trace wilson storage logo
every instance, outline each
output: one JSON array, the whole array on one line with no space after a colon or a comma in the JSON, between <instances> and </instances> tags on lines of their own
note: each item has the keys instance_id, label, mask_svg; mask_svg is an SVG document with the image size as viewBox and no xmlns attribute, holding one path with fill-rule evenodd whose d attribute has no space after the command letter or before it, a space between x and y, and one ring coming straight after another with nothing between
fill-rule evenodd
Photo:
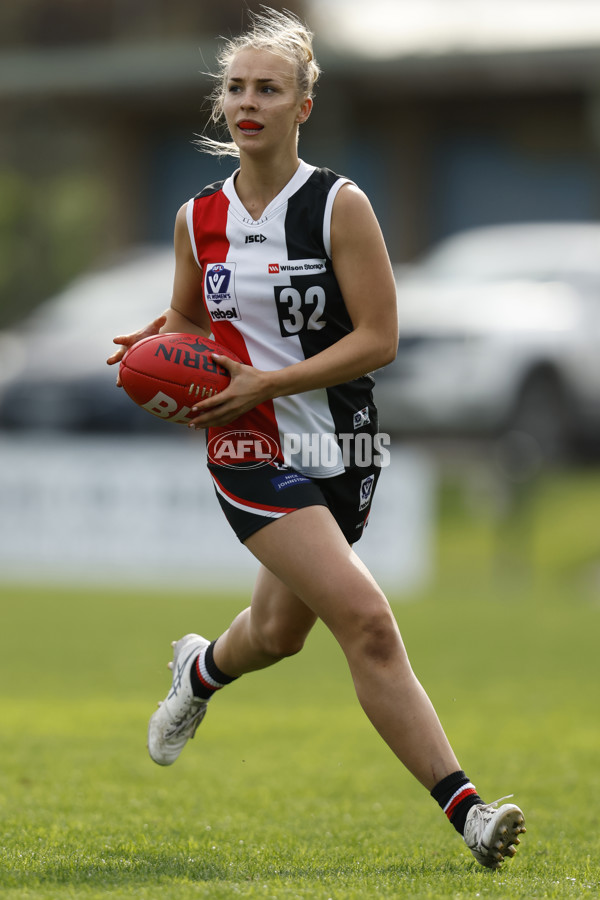
<instances>
[{"instance_id":1,"label":"wilson storage logo","mask_svg":"<svg viewBox=\"0 0 600 900\"><path fill-rule=\"evenodd\" d=\"M226 320L237 320L241 319L235 291L235 263L214 263L208 265L204 282L204 290L207 307L213 321Z\"/></svg>"},{"instance_id":2,"label":"wilson storage logo","mask_svg":"<svg viewBox=\"0 0 600 900\"><path fill-rule=\"evenodd\" d=\"M325 273L327 268L325 259L310 258L312 259L296 259L283 262L268 264L268 274L274 274L300 275L313 274L321 274Z\"/></svg>"}]
</instances>

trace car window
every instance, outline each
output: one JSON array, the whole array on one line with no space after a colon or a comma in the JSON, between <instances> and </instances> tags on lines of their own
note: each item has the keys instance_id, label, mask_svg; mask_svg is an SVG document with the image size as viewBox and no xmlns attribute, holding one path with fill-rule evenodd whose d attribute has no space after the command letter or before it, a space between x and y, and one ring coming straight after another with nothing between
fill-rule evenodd
<instances>
[{"instance_id":1,"label":"car window","mask_svg":"<svg viewBox=\"0 0 600 900\"><path fill-rule=\"evenodd\" d=\"M151 259L146 265L126 266L84 277L74 283L59 296L46 302L22 323L26 331L31 332L66 336L117 328L124 331L146 324L150 317L158 315L170 304L173 272L173 263L170 255Z\"/></svg>"}]
</instances>

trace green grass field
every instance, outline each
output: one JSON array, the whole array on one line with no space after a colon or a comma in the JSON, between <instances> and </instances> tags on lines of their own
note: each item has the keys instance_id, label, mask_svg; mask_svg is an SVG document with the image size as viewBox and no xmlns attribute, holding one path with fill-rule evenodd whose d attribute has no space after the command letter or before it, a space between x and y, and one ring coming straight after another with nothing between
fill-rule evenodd
<instances>
[{"instance_id":1,"label":"green grass field","mask_svg":"<svg viewBox=\"0 0 600 900\"><path fill-rule=\"evenodd\" d=\"M403 769L367 723L355 700L343 657L327 631L317 627L302 655L240 681L216 698L200 731L174 767L163 770L150 762L145 747L147 718L168 687L169 640L191 629L215 636L246 601L240 596L202 598L190 592L163 593L120 589L50 589L3 585L0 643L0 890L5 898L275 898L354 900L360 898L428 897L574 898L600 896L599 654L600 596L600 473L591 472L547 478L508 532L451 485L443 493L435 584L417 595L393 600L414 667L434 702L464 768L488 801L512 792L526 813L528 829L517 857L497 872L480 869L426 792Z\"/></svg>"}]
</instances>

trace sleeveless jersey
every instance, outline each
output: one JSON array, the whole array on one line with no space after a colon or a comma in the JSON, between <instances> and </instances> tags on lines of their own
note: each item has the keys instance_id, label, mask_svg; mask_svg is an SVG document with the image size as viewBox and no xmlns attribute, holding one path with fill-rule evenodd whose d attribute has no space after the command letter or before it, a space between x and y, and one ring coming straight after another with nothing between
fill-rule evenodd
<instances>
[{"instance_id":1,"label":"sleeveless jersey","mask_svg":"<svg viewBox=\"0 0 600 900\"><path fill-rule=\"evenodd\" d=\"M267 207L259 220L253 220L237 196L234 185L236 173L222 182L208 186L187 203L187 221L194 256L203 273L203 298L215 339L235 352L242 361L263 370L275 370L306 359L335 343L353 328L332 266L330 229L333 203L339 189L349 180L302 162L291 180ZM266 401L225 428L209 428L208 440L233 430L264 433L278 446L278 459L312 477L330 477L345 472L343 454L336 436L350 433L373 411L371 392L374 379L369 374L345 384Z\"/></svg>"}]
</instances>

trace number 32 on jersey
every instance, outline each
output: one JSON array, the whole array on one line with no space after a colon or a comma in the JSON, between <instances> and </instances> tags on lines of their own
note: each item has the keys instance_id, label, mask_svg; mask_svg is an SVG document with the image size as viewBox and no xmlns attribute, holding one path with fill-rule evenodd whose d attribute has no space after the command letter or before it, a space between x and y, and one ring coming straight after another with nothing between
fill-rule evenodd
<instances>
[{"instance_id":1,"label":"number 32 on jersey","mask_svg":"<svg viewBox=\"0 0 600 900\"><path fill-rule=\"evenodd\" d=\"M275 288L275 297L281 333L283 337L296 335L306 331L319 331L327 324L323 316L325 309L326 297L325 290L319 284L302 290L288 286Z\"/></svg>"}]
</instances>

